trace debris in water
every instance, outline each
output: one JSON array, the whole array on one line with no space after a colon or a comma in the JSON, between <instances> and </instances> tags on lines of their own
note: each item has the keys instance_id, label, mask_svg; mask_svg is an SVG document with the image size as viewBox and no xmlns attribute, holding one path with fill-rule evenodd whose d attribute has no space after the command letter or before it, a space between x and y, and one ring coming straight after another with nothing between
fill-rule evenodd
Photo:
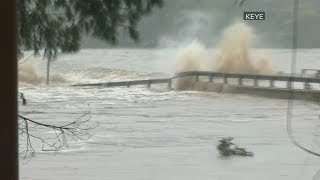
<instances>
[{"instance_id":1,"label":"debris in water","mask_svg":"<svg viewBox=\"0 0 320 180\"><path fill-rule=\"evenodd\" d=\"M230 156L234 155L243 156L252 156L254 155L253 152L248 151L244 148L240 148L231 141L235 138L229 137L226 138L223 138L219 140L220 144L217 147L221 156Z\"/></svg>"}]
</instances>

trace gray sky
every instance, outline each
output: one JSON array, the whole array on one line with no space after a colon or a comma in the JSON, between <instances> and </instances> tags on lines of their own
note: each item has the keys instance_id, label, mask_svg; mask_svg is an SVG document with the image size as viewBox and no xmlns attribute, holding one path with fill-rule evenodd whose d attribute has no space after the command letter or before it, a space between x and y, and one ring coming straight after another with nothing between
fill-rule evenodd
<instances>
[{"instance_id":1,"label":"gray sky","mask_svg":"<svg viewBox=\"0 0 320 180\"><path fill-rule=\"evenodd\" d=\"M260 47L283 48L290 48L292 40L292 0L247 0L241 9L237 7L233 6L234 0L165 0L164 8L154 10L152 14L143 18L138 27L141 34L141 39L139 43L135 43L126 36L125 33L119 32L120 43L115 47L153 47L151 48L178 46L189 41L196 39L207 46L214 46L219 40L224 29L237 19L241 20L243 11L266 11L266 21L251 21L247 23L255 29L255 33L259 38L260 42L255 43L255 46ZM299 48L320 48L320 0L304 0L300 2L299 17ZM111 46L101 41L88 38L84 38L83 43L83 48L102 48Z\"/></svg>"}]
</instances>

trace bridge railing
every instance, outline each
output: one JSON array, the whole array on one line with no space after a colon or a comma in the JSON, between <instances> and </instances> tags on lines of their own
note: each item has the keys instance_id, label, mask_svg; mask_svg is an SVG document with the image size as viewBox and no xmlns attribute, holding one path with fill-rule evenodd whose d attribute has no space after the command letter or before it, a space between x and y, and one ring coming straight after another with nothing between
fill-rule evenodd
<instances>
[{"instance_id":1,"label":"bridge railing","mask_svg":"<svg viewBox=\"0 0 320 180\"><path fill-rule=\"evenodd\" d=\"M222 78L232 78L251 79L265 80L274 81L284 81L299 82L316 83L320 83L320 78L307 77L297 76L293 76L273 75L268 75L252 74L248 74L228 73L214 72L206 71L191 71L187 72L175 73L175 78L181 77L192 76L204 76Z\"/></svg>"},{"instance_id":2,"label":"bridge railing","mask_svg":"<svg viewBox=\"0 0 320 180\"><path fill-rule=\"evenodd\" d=\"M168 78L157 79L135 80L115 82L98 83L90 84L77 84L72 86L103 86L108 87L121 86L125 86L129 87L133 85L146 85L149 87L153 84L162 84L167 83L169 88L171 88L173 80L185 77L195 77L195 81L199 81L199 77L205 76L209 78L209 82L213 82L213 78L222 78L224 84L229 84L228 78L233 78L238 79L238 85L243 85L243 80L246 79L253 80L253 87L259 86L259 80L265 80L269 81L270 87L275 88L274 83L276 81L286 81L287 83L286 88L291 89L292 87L292 83L297 82L304 83L304 89L310 89L310 83L316 83L320 84L320 78L312 77L306 77L295 75L289 76L291 75L272 75L250 74L228 73L217 72L203 71L190 71L188 72L184 72L176 73L174 77Z\"/></svg>"},{"instance_id":3,"label":"bridge railing","mask_svg":"<svg viewBox=\"0 0 320 180\"><path fill-rule=\"evenodd\" d=\"M161 84L168 83L169 88L171 88L171 84L172 79L170 78L164 78L160 79L155 79L137 80L125 81L113 82L99 83L81 84L76 84L71 86L103 86L108 87L121 86L125 86L129 87L133 85L147 85L149 88L151 85L152 84Z\"/></svg>"}]
</instances>

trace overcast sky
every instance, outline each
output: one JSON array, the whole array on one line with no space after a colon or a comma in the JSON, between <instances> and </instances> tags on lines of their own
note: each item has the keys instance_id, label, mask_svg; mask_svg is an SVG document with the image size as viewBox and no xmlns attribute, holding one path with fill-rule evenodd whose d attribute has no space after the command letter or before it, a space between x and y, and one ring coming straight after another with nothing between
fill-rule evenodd
<instances>
[{"instance_id":1,"label":"overcast sky","mask_svg":"<svg viewBox=\"0 0 320 180\"><path fill-rule=\"evenodd\" d=\"M255 33L261 42L255 42L255 46L278 48L290 48L292 43L292 14L293 0L246 0L244 4L241 8L233 6L234 0L165 0L164 8L160 9L154 10L152 14L143 18L138 27L141 34L141 41L137 44L132 42L121 30L119 36L120 41L117 47L153 47L151 48L178 46L183 43L197 39L207 46L214 46L219 40L224 29L237 19L241 21L243 11L266 11L266 21L245 21L255 29ZM300 2L299 17L299 47L304 48L320 48L320 0L304 0ZM110 46L103 42L89 38L84 38L83 45L84 48L103 48Z\"/></svg>"}]
</instances>

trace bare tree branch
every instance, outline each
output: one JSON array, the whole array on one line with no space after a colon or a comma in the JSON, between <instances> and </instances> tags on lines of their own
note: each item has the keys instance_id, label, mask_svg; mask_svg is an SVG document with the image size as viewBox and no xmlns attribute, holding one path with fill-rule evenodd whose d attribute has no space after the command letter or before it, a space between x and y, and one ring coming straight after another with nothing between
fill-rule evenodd
<instances>
[{"instance_id":1,"label":"bare tree branch","mask_svg":"<svg viewBox=\"0 0 320 180\"><path fill-rule=\"evenodd\" d=\"M35 145L41 146L41 151L58 151L64 148L69 146L68 142L71 140L75 141L80 140L85 140L89 139L92 135L91 131L97 127L97 125L89 125L88 121L89 122L91 118L91 112L87 112L79 117L75 120L69 123L61 125L54 125L36 121L21 115L17 115L21 121L19 122L19 126L20 144L20 149L24 149L19 153L22 154L24 159L28 159L34 157L37 151ZM47 135L39 134L39 129L47 131L51 129L54 133ZM38 144L35 144L37 140Z\"/></svg>"}]
</instances>

